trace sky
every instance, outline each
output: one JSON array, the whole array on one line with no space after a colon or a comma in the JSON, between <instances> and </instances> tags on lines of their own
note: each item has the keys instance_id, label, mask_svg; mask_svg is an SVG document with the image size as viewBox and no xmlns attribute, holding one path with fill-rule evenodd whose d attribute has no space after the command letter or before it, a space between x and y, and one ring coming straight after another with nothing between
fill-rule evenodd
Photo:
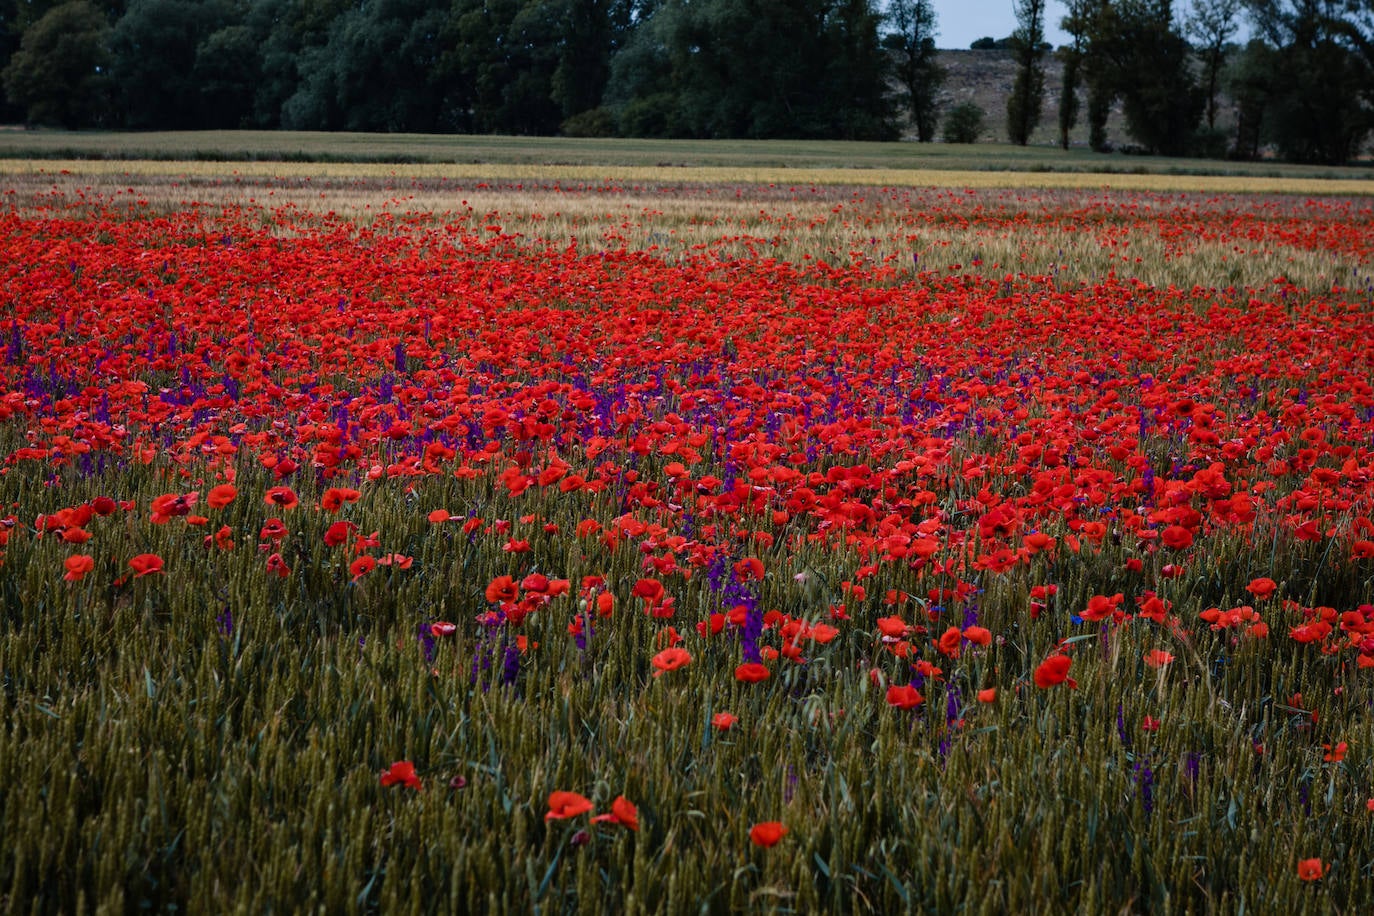
<instances>
[{"instance_id":1,"label":"sky","mask_svg":"<svg viewBox=\"0 0 1374 916\"><path fill-rule=\"evenodd\" d=\"M967 49L974 40L985 36L1000 38L1009 36L1016 27L1013 0L933 0L937 19L936 46L942 49ZM1058 26L1067 10L1062 0L1048 0L1046 39L1056 47L1068 41L1068 36Z\"/></svg>"}]
</instances>

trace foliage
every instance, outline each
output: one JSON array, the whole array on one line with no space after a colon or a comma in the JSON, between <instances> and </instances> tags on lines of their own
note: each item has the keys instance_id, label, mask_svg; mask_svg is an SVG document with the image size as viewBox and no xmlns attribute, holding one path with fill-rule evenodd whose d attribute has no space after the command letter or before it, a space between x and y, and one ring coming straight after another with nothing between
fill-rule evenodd
<instances>
[{"instance_id":1,"label":"foliage","mask_svg":"<svg viewBox=\"0 0 1374 916\"><path fill-rule=\"evenodd\" d=\"M349 10L332 21L325 43L303 55L298 63L301 83L282 108L283 125L299 129L328 129L433 132L456 127L453 111L461 91L450 68L444 66L443 32L449 13L447 0L378 0Z\"/></svg>"},{"instance_id":2,"label":"foliage","mask_svg":"<svg viewBox=\"0 0 1374 916\"><path fill-rule=\"evenodd\" d=\"M877 42L880 17L869 0L711 0L702 4L668 0L635 30L624 52L615 58L606 100L619 119L622 133L635 136L728 137L827 137L851 139L891 139L896 135L886 88L889 60Z\"/></svg>"},{"instance_id":3,"label":"foliage","mask_svg":"<svg viewBox=\"0 0 1374 916\"><path fill-rule=\"evenodd\" d=\"M1061 21L1061 27L1070 35L1071 43L1060 48L1057 53L1062 65L1062 77L1058 109L1058 123L1061 149L1069 150L1069 133L1077 123L1080 110L1079 90L1082 83L1082 69L1096 0L1070 0L1067 13Z\"/></svg>"},{"instance_id":4,"label":"foliage","mask_svg":"<svg viewBox=\"0 0 1374 916\"><path fill-rule=\"evenodd\" d=\"M222 102L225 93L241 90L244 84L223 82L225 68L243 64L242 48L233 48L234 34L220 35L202 57L200 47L213 35L232 25L236 13L229 0L133 0L115 25L110 38L111 51L110 74L124 126L136 128L189 129L209 127L222 113L204 104L205 79ZM198 62L203 66L199 75L195 70Z\"/></svg>"},{"instance_id":5,"label":"foliage","mask_svg":"<svg viewBox=\"0 0 1374 916\"><path fill-rule=\"evenodd\" d=\"M1203 73L1201 84L1206 100L1206 124L1209 129L1216 128L1217 97L1226 63L1233 47L1231 40L1239 27L1239 17L1242 7L1241 0L1195 0L1186 18L1186 32L1193 41L1194 52L1201 58Z\"/></svg>"},{"instance_id":6,"label":"foliage","mask_svg":"<svg viewBox=\"0 0 1374 916\"><path fill-rule=\"evenodd\" d=\"M1295 161L1337 164L1355 158L1374 125L1374 101L1369 87L1374 84L1374 60L1367 54L1370 36L1362 32L1354 7L1326 0L1267 0L1252 5L1253 16L1266 44L1246 48L1252 59L1242 62L1238 68L1248 90L1254 94L1262 133L1285 157Z\"/></svg>"},{"instance_id":7,"label":"foliage","mask_svg":"<svg viewBox=\"0 0 1374 916\"><path fill-rule=\"evenodd\" d=\"M1015 6L1017 25L1011 39L1011 49L1017 65L1015 80L1007 102L1007 128L1009 140L1019 145L1026 145L1039 122L1043 105L1044 83L1043 59L1045 0L1016 0Z\"/></svg>"},{"instance_id":8,"label":"foliage","mask_svg":"<svg viewBox=\"0 0 1374 916\"><path fill-rule=\"evenodd\" d=\"M1085 69L1090 85L1090 121L1096 129L1111 99L1120 98L1129 133L1147 152L1166 155L1184 155L1190 152L1206 100L1192 73L1193 52L1174 21L1172 0L1124 0L1118 3L1100 3L1092 17Z\"/></svg>"},{"instance_id":9,"label":"foliage","mask_svg":"<svg viewBox=\"0 0 1374 916\"><path fill-rule=\"evenodd\" d=\"M938 117L938 95L945 78L945 71L938 65L935 38L937 34L935 10L930 0L896 0L888 5L887 18L890 29L882 44L896 55L895 75L905 91L908 110L920 142L928 142L934 139Z\"/></svg>"},{"instance_id":10,"label":"foliage","mask_svg":"<svg viewBox=\"0 0 1374 916\"><path fill-rule=\"evenodd\" d=\"M70 128L102 123L109 86L104 70L109 58L109 28L102 13L89 0L71 0L53 7L24 32L22 41L2 72L6 96L25 111L27 120L34 123L56 124Z\"/></svg>"},{"instance_id":11,"label":"foliage","mask_svg":"<svg viewBox=\"0 0 1374 916\"><path fill-rule=\"evenodd\" d=\"M931 140L938 129L942 75L935 44L937 25L930 0L504 0L108 0L71 6L48 0L0 0L0 118L70 126L151 129L280 129L554 135L566 129L581 136L893 139L908 119L918 140ZM1073 40L1063 49L1058 132L1061 147L1083 115L1093 150L1108 151L1107 119L1118 102L1137 148L1171 156L1218 154L1229 139L1232 155L1258 158L1262 152L1305 163L1343 163L1359 158L1374 122L1374 7L1366 0L1244 0L1256 42L1247 61L1234 59L1239 0L1191 0L1185 17L1171 0L1070 0L1064 24ZM1017 33L973 42L975 49L1008 50L1017 57L1017 78L1007 99L1008 137L1026 144L1043 106L1044 0L1019 0ZM1217 103L1224 85L1240 92L1234 136L1224 137ZM66 6L61 29L48 17Z\"/></svg>"},{"instance_id":12,"label":"foliage","mask_svg":"<svg viewBox=\"0 0 1374 916\"><path fill-rule=\"evenodd\" d=\"M984 129L985 115L982 109L973 101L966 101L951 107L944 118L943 139L948 143L970 144L978 142Z\"/></svg>"}]
</instances>

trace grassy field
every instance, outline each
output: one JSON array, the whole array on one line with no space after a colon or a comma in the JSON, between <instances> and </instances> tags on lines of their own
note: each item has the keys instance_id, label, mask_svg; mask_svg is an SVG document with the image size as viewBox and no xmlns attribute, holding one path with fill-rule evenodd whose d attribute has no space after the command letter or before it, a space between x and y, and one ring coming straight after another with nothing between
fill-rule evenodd
<instances>
[{"instance_id":1,"label":"grassy field","mask_svg":"<svg viewBox=\"0 0 1374 916\"><path fill-rule=\"evenodd\" d=\"M908 171L887 147L618 144L590 163L593 147L561 140L458 158L466 139L432 139L454 163L364 163L393 138L177 137L180 160L0 160L0 718L0 912L1098 913L1367 912L1374 908L1374 353L1374 209L1358 169L1332 180L1294 173L1259 194L1257 177L1020 172L985 149L987 171ZM192 161L205 148L309 141L324 163Z\"/></svg>"},{"instance_id":2,"label":"grassy field","mask_svg":"<svg viewBox=\"0 0 1374 916\"><path fill-rule=\"evenodd\" d=\"M0 130L0 159L203 160L217 162L267 161L272 162L414 164L472 166L584 167L604 176L608 169L731 170L733 179L713 170L714 180L735 180L787 170L908 172L969 171L1232 176L1281 179L1374 180L1374 164L1337 168L1302 166L1274 162L1244 163L1094 153L1086 150L987 144L969 145L803 141L721 141L609 140L530 137L402 135L290 132L238 132L120 133ZM887 179L854 178L857 184L887 183ZM522 172L525 178L538 173L555 179L560 173Z\"/></svg>"},{"instance_id":3,"label":"grassy field","mask_svg":"<svg viewBox=\"0 0 1374 916\"><path fill-rule=\"evenodd\" d=\"M553 166L238 162L0 160L0 171L10 205L35 214L55 204L128 207L131 213L171 214L193 207L249 208L269 227L302 211L356 222L430 230L447 222L478 220L515 239L577 245L583 251L639 250L681 259L705 250L725 256L844 263L858 256L876 263L956 270L997 279L1009 272L1051 275L1085 282L1111 274L1128 275L1157 286L1226 288L1264 285L1281 275L1307 289L1370 288L1369 262L1309 244L1289 244L1277 227L1294 218L1338 238L1347 215L1365 212L1373 181L997 171L884 172L853 169L753 171L734 167L692 168ZM1226 234L1231 212L1261 221L1270 240L1264 245L1238 244ZM1177 225L1161 232L1160 214L1175 213Z\"/></svg>"}]
</instances>

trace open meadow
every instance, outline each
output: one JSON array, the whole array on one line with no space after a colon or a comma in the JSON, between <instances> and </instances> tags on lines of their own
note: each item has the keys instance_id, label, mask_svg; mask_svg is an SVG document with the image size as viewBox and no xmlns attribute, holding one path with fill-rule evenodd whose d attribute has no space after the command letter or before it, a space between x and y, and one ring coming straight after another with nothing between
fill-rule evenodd
<instances>
[{"instance_id":1,"label":"open meadow","mask_svg":"<svg viewBox=\"0 0 1374 916\"><path fill-rule=\"evenodd\" d=\"M682 166L665 166L663 144L633 161L371 163L342 152L328 162L206 161L0 159L0 800L0 912L1160 912L1369 912L1374 906L1374 186L1367 174L1111 174L1088 171L909 171L875 151L866 168L728 161L750 147L682 147Z\"/></svg>"}]
</instances>

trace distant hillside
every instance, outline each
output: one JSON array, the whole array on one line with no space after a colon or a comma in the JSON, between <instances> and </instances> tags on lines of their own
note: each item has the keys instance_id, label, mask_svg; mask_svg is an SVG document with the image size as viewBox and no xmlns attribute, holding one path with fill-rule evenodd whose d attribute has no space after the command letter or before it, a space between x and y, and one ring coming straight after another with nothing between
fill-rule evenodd
<instances>
[{"instance_id":1,"label":"distant hillside","mask_svg":"<svg viewBox=\"0 0 1374 916\"><path fill-rule=\"evenodd\" d=\"M940 96L941 115L955 105L971 100L982 108L986 116L984 141L1006 142L1006 102L1014 82L1016 66L1008 50L940 50L938 61L948 74ZM1053 145L1058 143L1058 106L1063 64L1051 54L1045 58L1045 100L1040 123L1031 140L1034 145ZM1109 120L1109 137L1114 146L1129 143L1119 110ZM1070 134L1071 144L1087 147L1088 131L1083 115L1085 100L1080 93L1079 125Z\"/></svg>"}]
</instances>

